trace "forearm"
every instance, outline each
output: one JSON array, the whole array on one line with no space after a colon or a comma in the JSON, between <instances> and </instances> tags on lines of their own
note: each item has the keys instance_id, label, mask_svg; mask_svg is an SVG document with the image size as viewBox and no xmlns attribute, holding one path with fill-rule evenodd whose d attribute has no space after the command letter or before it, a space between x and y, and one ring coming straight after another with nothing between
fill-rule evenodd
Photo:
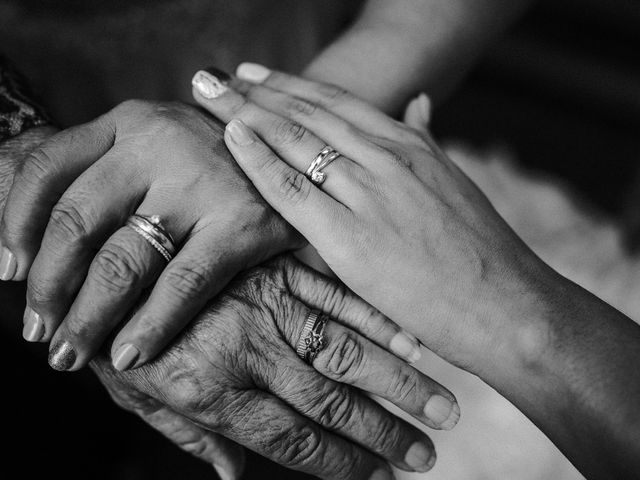
<instances>
[{"instance_id":1,"label":"forearm","mask_svg":"<svg viewBox=\"0 0 640 480\"><path fill-rule=\"evenodd\" d=\"M442 99L457 83L487 46L518 18L532 0L369 0L354 26L321 53L303 73L310 78L337 84L353 92L388 112L396 112L409 97L419 91L425 91L437 101Z\"/></svg>"},{"instance_id":2,"label":"forearm","mask_svg":"<svg viewBox=\"0 0 640 480\"><path fill-rule=\"evenodd\" d=\"M587 478L629 478L640 470L640 411L637 404L640 394L640 327L628 318L580 287L550 271L534 296L527 296L526 304L521 310L525 322L495 355L493 366L489 360L481 376L517 406L547 435Z\"/></svg>"}]
</instances>

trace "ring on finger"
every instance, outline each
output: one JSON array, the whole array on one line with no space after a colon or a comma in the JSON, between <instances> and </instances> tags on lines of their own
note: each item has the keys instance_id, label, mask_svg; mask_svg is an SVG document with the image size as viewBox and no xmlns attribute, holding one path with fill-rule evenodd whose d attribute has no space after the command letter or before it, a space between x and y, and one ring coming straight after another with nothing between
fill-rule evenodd
<instances>
[{"instance_id":1,"label":"ring on finger","mask_svg":"<svg viewBox=\"0 0 640 480\"><path fill-rule=\"evenodd\" d=\"M133 229L137 233L141 236L159 252L164 257L167 262L170 262L175 254L176 250L175 244L173 239L169 232L164 228L158 215L147 216L135 214L128 218L126 225Z\"/></svg>"},{"instance_id":2,"label":"ring on finger","mask_svg":"<svg viewBox=\"0 0 640 480\"><path fill-rule=\"evenodd\" d=\"M342 155L332 147L327 145L323 148L310 165L305 174L316 186L320 186L326 180L326 175L322 170L325 168L336 159Z\"/></svg>"},{"instance_id":3,"label":"ring on finger","mask_svg":"<svg viewBox=\"0 0 640 480\"><path fill-rule=\"evenodd\" d=\"M318 310L311 310L308 314L302 331L297 344L296 352L298 356L308 364L312 364L318 354L326 345L326 338L324 332L326 324L330 317Z\"/></svg>"}]
</instances>

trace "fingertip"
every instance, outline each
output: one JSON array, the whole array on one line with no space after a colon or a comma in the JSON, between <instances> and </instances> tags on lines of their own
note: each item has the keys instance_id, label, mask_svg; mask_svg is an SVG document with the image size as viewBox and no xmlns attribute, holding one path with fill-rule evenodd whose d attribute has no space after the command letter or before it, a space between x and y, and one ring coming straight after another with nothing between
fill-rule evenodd
<instances>
[{"instance_id":1,"label":"fingertip","mask_svg":"<svg viewBox=\"0 0 640 480\"><path fill-rule=\"evenodd\" d=\"M5 246L0 244L1 245L0 252L0 280L4 281L8 281L15 280L16 275L18 267L16 257L12 251Z\"/></svg>"},{"instance_id":2,"label":"fingertip","mask_svg":"<svg viewBox=\"0 0 640 480\"><path fill-rule=\"evenodd\" d=\"M225 131L229 139L235 144L241 147L245 147L255 143L258 139L255 133L240 120L238 119L232 119L227 125Z\"/></svg>"},{"instance_id":3,"label":"fingertip","mask_svg":"<svg viewBox=\"0 0 640 480\"><path fill-rule=\"evenodd\" d=\"M236 72L236 76L241 79L253 83L262 83L272 74L271 70L264 66L256 63L244 62L237 66Z\"/></svg>"}]
</instances>

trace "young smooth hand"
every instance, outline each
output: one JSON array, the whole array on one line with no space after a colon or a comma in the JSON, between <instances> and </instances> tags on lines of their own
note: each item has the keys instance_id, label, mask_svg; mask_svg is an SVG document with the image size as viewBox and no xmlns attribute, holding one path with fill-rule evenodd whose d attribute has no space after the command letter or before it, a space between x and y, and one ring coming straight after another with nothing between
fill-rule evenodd
<instances>
[{"instance_id":1,"label":"young smooth hand","mask_svg":"<svg viewBox=\"0 0 640 480\"><path fill-rule=\"evenodd\" d=\"M238 69L238 78L225 85L205 72L195 74L194 98L214 115L228 123L224 137L231 152L263 197L317 249L320 255L345 284L408 330L420 335L424 344L451 362L464 367L477 366L477 354L499 348L493 341L496 322L508 317L503 298L518 294L523 284L523 266L536 259L497 214L478 188L444 155L427 134L395 120L339 88L245 64ZM324 169L326 180L319 189L304 173L327 144L342 154Z\"/></svg>"}]
</instances>

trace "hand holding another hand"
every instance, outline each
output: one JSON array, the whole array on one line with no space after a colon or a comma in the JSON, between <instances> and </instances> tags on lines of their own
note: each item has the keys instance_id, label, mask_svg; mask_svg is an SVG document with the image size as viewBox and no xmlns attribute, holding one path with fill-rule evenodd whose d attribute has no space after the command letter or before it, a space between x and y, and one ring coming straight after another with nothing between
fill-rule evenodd
<instances>
[{"instance_id":1,"label":"hand holding another hand","mask_svg":"<svg viewBox=\"0 0 640 480\"><path fill-rule=\"evenodd\" d=\"M367 392L385 398L430 427L447 429L454 426L460 416L456 400L450 392L390 353L390 345L405 334L394 324L337 283L318 275L287 256L272 261L240 276L203 311L170 348L148 364L128 372L116 372L105 357L99 357L92 365L116 400L127 409L132 409L176 442L186 439L187 448L198 452L210 462L216 452L234 452L233 443L210 433L216 432L285 466L332 480L383 479L393 478L385 462L408 471L427 471L436 462L433 444L422 432L392 414L362 393ZM295 350L310 308L319 309L332 317L325 328L326 346L309 366L296 355ZM237 459L226 455L220 468L238 470ZM442 406L449 405L443 418Z\"/></svg>"},{"instance_id":2,"label":"hand holding another hand","mask_svg":"<svg viewBox=\"0 0 640 480\"><path fill-rule=\"evenodd\" d=\"M301 239L259 196L230 156L222 140L222 129L216 122L193 107L181 104L128 101L92 122L60 132L35 149L20 166L8 196L2 224L3 279L28 280L24 337L31 341L51 341L51 365L60 370L75 370L86 364L147 288L152 290L148 301L122 329L113 344L113 360L119 369L137 366L152 358L238 271L255 265L278 253L301 244ZM179 250L170 265L148 241L125 224L129 216L136 213L148 216L159 215L168 232L172 235Z\"/></svg>"},{"instance_id":3,"label":"hand holding another hand","mask_svg":"<svg viewBox=\"0 0 640 480\"><path fill-rule=\"evenodd\" d=\"M487 352L499 352L512 329L499 330L514 317L503 299L520 294L532 275L524 266L535 265L536 258L497 214L476 186L448 159L425 132L400 123L339 88L309 81L253 65L240 66L239 77L226 85L214 80L219 89L205 89L211 74L200 71L194 78L194 96L199 103L227 124L225 139L232 154L266 200L302 233L347 286L419 338L425 345L446 359L477 373L482 357L488 366L491 357ZM325 168L326 180L319 189L304 175L313 160L328 143L342 155ZM496 336L497 330L505 334L503 339Z\"/></svg>"}]
</instances>

